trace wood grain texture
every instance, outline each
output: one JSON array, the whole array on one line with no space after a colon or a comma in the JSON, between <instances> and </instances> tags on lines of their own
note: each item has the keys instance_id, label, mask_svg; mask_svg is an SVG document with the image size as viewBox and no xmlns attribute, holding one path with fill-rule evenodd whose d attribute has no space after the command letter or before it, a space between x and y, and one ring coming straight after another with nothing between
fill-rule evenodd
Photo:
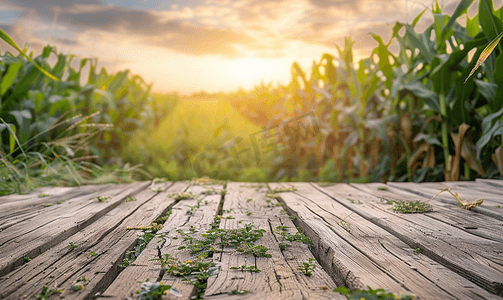
<instances>
[{"instance_id":1,"label":"wood grain texture","mask_svg":"<svg viewBox=\"0 0 503 300\"><path fill-rule=\"evenodd\" d=\"M326 187L308 183L273 183L267 184L227 183L227 194L223 198L219 192L223 187L203 180L204 186L196 182L165 182L150 186L150 181L130 184L39 189L30 194L0 197L0 299L25 299L41 291L44 286L65 289L62 299L137 299L136 292L144 280L161 281L180 290L182 297L169 293L163 299L189 299L197 293L195 287L179 278L166 274L158 261L151 260L169 254L182 262L197 260L197 255L192 255L178 229L197 239L215 224L215 216L221 214L220 229L236 229L252 224L266 231L255 244L265 245L271 258L238 253L235 248L218 246L211 259L218 263L220 273L209 278L204 299L347 299L342 295L333 292L333 287L345 285L351 289L382 288L395 292L410 292L424 299L503 299L503 222L498 215L503 209L496 208L503 200L503 185L501 180L477 180L477 182L336 184ZM427 200L442 187L449 187L464 200L485 199L483 205L473 210L461 209L452 195L444 195L431 201L434 211L417 214L401 214L390 211L391 205L380 199L403 200ZM119 268L126 252L136 245L139 232L126 227L146 226L170 209L172 213L163 227L134 262L124 269ZM311 239L312 245L285 240L281 228L292 234L302 231ZM297 269L299 265L314 258L315 267L312 276L307 276ZM169 194L184 191L200 196L201 200L189 199L177 201ZM84 291L72 292L69 288L85 275ZM272 188L293 186L298 190L267 195ZM254 273L230 268L255 265L262 272ZM229 295L233 290L247 290L245 294ZM133 194L135 201L123 201ZM111 197L99 202L97 196ZM40 192L51 196L39 197ZM77 246L70 250L69 243Z\"/></svg>"},{"instance_id":2,"label":"wood grain texture","mask_svg":"<svg viewBox=\"0 0 503 300\"><path fill-rule=\"evenodd\" d=\"M388 185L393 187L419 195L424 197L431 198L439 192L441 187L446 186L442 183L433 185L430 183L415 183L409 182L399 183L389 182ZM498 201L496 203L492 197L488 199L484 198L483 204L472 208L472 211L492 217L503 221L503 210L495 207L502 204ZM474 201L482 197L478 197L479 193L464 190L464 193L457 192L462 201ZM453 196L445 192L434 198L440 201L459 206L458 201Z\"/></svg>"},{"instance_id":3,"label":"wood grain texture","mask_svg":"<svg viewBox=\"0 0 503 300\"><path fill-rule=\"evenodd\" d=\"M503 242L503 221L498 220L482 214L460 208L458 205L450 204L435 199L429 202L434 210L423 215L425 216L440 221L450 226L453 226L459 229L474 235L491 240ZM390 200L415 200L428 201L432 198L428 198L386 185L382 183L369 183L367 184L351 184L351 186L370 194ZM391 205L385 205L383 200L379 202L383 209L390 209Z\"/></svg>"},{"instance_id":4,"label":"wood grain texture","mask_svg":"<svg viewBox=\"0 0 503 300\"><path fill-rule=\"evenodd\" d=\"M50 248L76 233L89 225L119 205L126 196L133 195L147 186L149 182L139 182L128 185L119 185L111 189L105 191L79 197L69 200L73 205L46 210L43 214L38 215L32 219L23 221L12 226L5 232L0 235L0 252L4 255L0 259L0 277L11 271L16 266L21 265L24 261L23 257L35 258ZM99 202L93 198L97 196L108 196L111 198L103 202Z\"/></svg>"},{"instance_id":5,"label":"wood grain texture","mask_svg":"<svg viewBox=\"0 0 503 300\"><path fill-rule=\"evenodd\" d=\"M136 243L136 232L125 230L129 226L146 226L162 214L175 201L166 201L166 192L157 193L149 189L144 189L135 196L135 201L121 203L118 207L109 212L90 225L56 246L5 277L0 283L1 286L5 286L0 295L7 298L17 298L26 295L30 296L41 290L43 286L63 288L67 290L83 276L87 278L84 291L66 294L66 298L88 298L108 285L118 272L118 266L121 262L125 252ZM68 247L70 241L78 246L73 250ZM164 183L163 188L168 188L172 183ZM96 255L90 255L93 251Z\"/></svg>"},{"instance_id":6,"label":"wood grain texture","mask_svg":"<svg viewBox=\"0 0 503 300\"><path fill-rule=\"evenodd\" d=\"M182 230L187 233L192 225L199 231L194 237L200 236L200 234L211 228L211 224L217 213L221 197L220 195L209 195L201 198L200 207L196 208L198 201L194 199L181 200L172 207L172 213L157 235L164 235L163 239L157 237L152 240L138 258L129 266L122 271L119 275L103 293L103 296L112 299L121 299L134 295L136 291L140 289L140 283L148 279L151 281L162 281L163 284L170 285L178 289L182 293L183 297L177 297L168 294L168 298L184 299L188 299L195 294L195 290L194 286L182 281L182 278L164 274L161 267L160 263L151 259L159 258L159 250L162 258L165 254L169 254L183 262L194 259L190 254L188 249L179 249L179 247L185 245L184 240L177 231ZM186 191L197 195L207 190L204 186L189 186ZM220 186L212 187L218 191L223 188ZM186 213L190 210L191 214Z\"/></svg>"},{"instance_id":7,"label":"wood grain texture","mask_svg":"<svg viewBox=\"0 0 503 300\"><path fill-rule=\"evenodd\" d=\"M333 232L332 240L343 240L336 243L340 244L345 243L350 244L345 248L340 247L334 251L338 257L342 256L340 251L347 251L352 247L384 273L380 278L388 278L388 282L382 282L377 286L371 285L374 280L366 272L361 272L355 264L348 260L346 266L355 273L364 285L368 285L374 288L382 288L389 289L397 293L401 291L410 292L417 295L421 298L432 299L444 299L477 298L483 295L481 299L488 299L496 297L465 279L442 266L420 253L415 253L413 249L388 232L373 224L326 195L318 191L310 185L305 183L296 183L297 192L282 194L282 198L287 206L297 213L302 209L304 215L299 219L319 218L329 230ZM356 196L353 200L357 202L360 198Z\"/></svg>"},{"instance_id":8,"label":"wood grain texture","mask_svg":"<svg viewBox=\"0 0 503 300\"><path fill-rule=\"evenodd\" d=\"M55 188L46 190L45 193L50 193L49 196L39 197L40 194L31 194L27 198L0 204L0 232L7 230L10 227L16 224L29 219L33 219L35 216L59 209L68 210L66 206L71 205L68 200L82 196L87 195L108 189L113 187L113 185L107 185L97 186L92 185L75 188ZM59 200L61 203L57 204Z\"/></svg>"},{"instance_id":9,"label":"wood grain texture","mask_svg":"<svg viewBox=\"0 0 503 300\"><path fill-rule=\"evenodd\" d=\"M221 255L215 255L215 259L220 262L220 274L209 278L205 298L214 299L229 297L228 293L234 290L244 290L249 292L245 295L238 296L244 299L256 299L262 295L270 295L282 299L307 299L319 297L319 299L343 299L340 294L323 292L323 288L331 290L336 286L329 276L316 261L312 261L316 266L312 276L307 276L297 269L299 264L313 258L306 245L298 242L287 242L290 246L283 250L279 249L279 242L286 242L283 237L276 233L274 229L278 226L287 226L291 234L296 232L295 226L280 206L276 205L277 201L266 197L267 188L257 188L250 184L236 183L228 183L223 209L224 213L220 225L220 229L238 229L250 224L265 230L264 235L254 244L266 246L271 257L255 257L250 254L239 254L233 247L222 247ZM231 267L240 267L244 265L255 267L262 271L253 273L248 271L232 270ZM233 219L226 219L226 217L233 217Z\"/></svg>"},{"instance_id":10,"label":"wood grain texture","mask_svg":"<svg viewBox=\"0 0 503 300\"><path fill-rule=\"evenodd\" d=\"M362 191L345 184L337 184L332 186L324 188L314 185L318 189L358 215L380 227L397 237L413 249L420 248L422 253L438 263L457 273L476 284L495 294L501 295L503 291L503 268L502 261L503 245L499 242L478 237L434 219L428 217L424 214L397 214L383 207L379 197ZM359 199L362 203L352 203L347 199Z\"/></svg>"}]
</instances>

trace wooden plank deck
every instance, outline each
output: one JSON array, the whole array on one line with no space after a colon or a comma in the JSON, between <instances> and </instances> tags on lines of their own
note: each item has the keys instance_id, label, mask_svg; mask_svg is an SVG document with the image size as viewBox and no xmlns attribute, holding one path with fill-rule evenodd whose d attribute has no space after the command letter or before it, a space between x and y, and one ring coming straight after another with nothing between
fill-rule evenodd
<instances>
[{"instance_id":1,"label":"wooden plank deck","mask_svg":"<svg viewBox=\"0 0 503 300\"><path fill-rule=\"evenodd\" d=\"M223 182L200 184L196 182L139 182L130 184L41 189L27 195L0 196L0 299L24 299L45 293L48 299L138 299L137 291L169 285L162 299L347 299L332 290L343 285L351 290L381 288L397 294L401 292L414 295L421 299L503 299L503 180L478 180L474 182L335 184L324 186L314 183L271 183L267 184ZM464 202L484 198L483 204L470 210L462 209L450 194L444 193L429 202L433 211L411 214L395 213L390 208L393 200L428 200L445 186L456 192Z\"/></svg>"}]
</instances>

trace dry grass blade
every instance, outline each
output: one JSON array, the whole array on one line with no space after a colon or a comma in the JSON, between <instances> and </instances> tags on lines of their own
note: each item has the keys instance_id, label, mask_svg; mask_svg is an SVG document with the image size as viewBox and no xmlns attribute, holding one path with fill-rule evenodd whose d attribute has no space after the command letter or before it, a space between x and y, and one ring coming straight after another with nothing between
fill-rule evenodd
<instances>
[{"instance_id":1,"label":"dry grass blade","mask_svg":"<svg viewBox=\"0 0 503 300\"><path fill-rule=\"evenodd\" d=\"M453 196L454 196L460 205L460 207L466 209L470 209L483 203L483 199L477 199L476 201L470 202L466 201L466 202L461 200L456 192L451 191L450 188L446 188L442 189L433 197L429 200L427 201L430 201L437 197L437 196L443 192L447 191L448 192Z\"/></svg>"},{"instance_id":2,"label":"dry grass blade","mask_svg":"<svg viewBox=\"0 0 503 300\"><path fill-rule=\"evenodd\" d=\"M471 71L467 78L465 79L464 84L469 79L478 68L489 56L493 51L502 37L503 37L503 32L501 32L497 37L488 44L481 54L475 66Z\"/></svg>"}]
</instances>

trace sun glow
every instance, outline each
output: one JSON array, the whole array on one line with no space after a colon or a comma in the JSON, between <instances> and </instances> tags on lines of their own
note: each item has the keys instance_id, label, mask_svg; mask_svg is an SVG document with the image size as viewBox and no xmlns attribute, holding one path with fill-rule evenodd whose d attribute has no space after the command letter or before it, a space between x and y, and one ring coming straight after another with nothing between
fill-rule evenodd
<instances>
[{"instance_id":1,"label":"sun glow","mask_svg":"<svg viewBox=\"0 0 503 300\"><path fill-rule=\"evenodd\" d=\"M280 59L270 59L248 58L240 58L236 59L230 60L225 64L226 66L222 73L228 76L229 81L243 84L243 87L249 88L252 83L257 84L262 81L267 83L279 79L288 79L288 70L285 66L285 63Z\"/></svg>"}]
</instances>

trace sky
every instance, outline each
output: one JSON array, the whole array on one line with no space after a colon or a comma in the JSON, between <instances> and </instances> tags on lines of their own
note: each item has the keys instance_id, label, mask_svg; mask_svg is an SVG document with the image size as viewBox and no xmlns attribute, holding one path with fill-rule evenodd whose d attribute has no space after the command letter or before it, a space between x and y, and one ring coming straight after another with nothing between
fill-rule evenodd
<instances>
[{"instance_id":1,"label":"sky","mask_svg":"<svg viewBox=\"0 0 503 300\"><path fill-rule=\"evenodd\" d=\"M6 31L21 47L27 43L35 54L39 53L43 46L49 44L56 47L58 53L75 54L78 58L97 57L99 65L114 73L129 68L133 74L139 74L149 83L154 82L153 91L161 93L177 92L183 95L203 90L210 93L236 91L240 88L248 90L261 83L289 84L291 64L297 61L305 71L312 66L314 60L319 61L324 53L337 54L336 44L342 46L345 36L351 36L355 43L354 47L356 59L368 56L377 44L368 33L378 33L387 42L391 35L391 27L396 21L410 23L419 12L432 5L432 0L187 0L183 1L139 0L0 0L0 28ZM439 0L446 13L451 14L460 0ZM418 28L427 26L432 19L431 14L424 14ZM476 13L477 0L469 11L471 17ZM2 41L1 46L2 52L9 48ZM495 1L495 8L501 5L499 0Z\"/></svg>"}]
</instances>

